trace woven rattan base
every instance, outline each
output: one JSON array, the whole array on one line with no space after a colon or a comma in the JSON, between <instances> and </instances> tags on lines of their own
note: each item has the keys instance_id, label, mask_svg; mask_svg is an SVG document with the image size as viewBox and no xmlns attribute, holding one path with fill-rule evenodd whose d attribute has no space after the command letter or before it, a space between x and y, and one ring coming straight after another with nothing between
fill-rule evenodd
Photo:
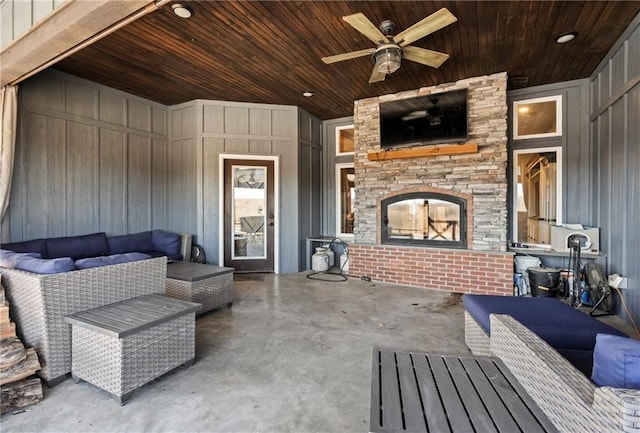
<instances>
[{"instance_id":1,"label":"woven rattan base","mask_svg":"<svg viewBox=\"0 0 640 433\"><path fill-rule=\"evenodd\" d=\"M229 268L200 264L180 262L168 265L166 295L176 299L202 304L202 309L197 313L200 314L224 306L231 306L233 302L233 268Z\"/></svg>"},{"instance_id":2,"label":"woven rattan base","mask_svg":"<svg viewBox=\"0 0 640 433\"><path fill-rule=\"evenodd\" d=\"M36 274L16 269L0 268L0 273L11 304L15 322L25 345L36 349L42 368L37 374L50 386L60 383L71 370L71 343L70 326L64 321L64 317L69 314L94 308L141 295L155 293L165 293L166 258L159 257L150 259L55 274Z\"/></svg>"},{"instance_id":3,"label":"woven rattan base","mask_svg":"<svg viewBox=\"0 0 640 433\"><path fill-rule=\"evenodd\" d=\"M492 356L490 348L490 338L472 317L469 313L465 311L465 343L472 353L476 356Z\"/></svg>"},{"instance_id":4,"label":"woven rattan base","mask_svg":"<svg viewBox=\"0 0 640 433\"><path fill-rule=\"evenodd\" d=\"M156 378L183 364L190 365L193 361L195 354L195 310L185 310L177 313L169 311L166 321L156 324L164 318L156 318L156 323L146 324L128 331L122 335L110 335L108 327L98 328L94 322L87 321L78 323L72 322L72 373L74 380L83 380L93 384L109 392L122 404L126 402L134 390ZM134 303L136 299L111 305L123 306L128 309L138 308L142 311L147 312ZM114 317L113 310L99 313L108 317ZM169 300L176 303L181 301Z\"/></svg>"}]
</instances>

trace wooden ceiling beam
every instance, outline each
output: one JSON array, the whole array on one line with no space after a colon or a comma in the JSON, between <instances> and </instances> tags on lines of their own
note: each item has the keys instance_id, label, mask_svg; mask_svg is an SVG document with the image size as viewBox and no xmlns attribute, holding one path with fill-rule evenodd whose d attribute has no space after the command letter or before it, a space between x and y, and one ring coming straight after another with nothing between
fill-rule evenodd
<instances>
[{"instance_id":1,"label":"wooden ceiling beam","mask_svg":"<svg viewBox=\"0 0 640 433\"><path fill-rule=\"evenodd\" d=\"M85 1L81 0L68 0L49 15L3 49L0 53L1 62L0 77L0 85L16 84L43 69L50 63L56 62L86 46L87 41L94 42L95 36L106 32L118 23L125 25L155 9L169 0L154 1L150 0L132 0L122 1L100 0Z\"/></svg>"}]
</instances>

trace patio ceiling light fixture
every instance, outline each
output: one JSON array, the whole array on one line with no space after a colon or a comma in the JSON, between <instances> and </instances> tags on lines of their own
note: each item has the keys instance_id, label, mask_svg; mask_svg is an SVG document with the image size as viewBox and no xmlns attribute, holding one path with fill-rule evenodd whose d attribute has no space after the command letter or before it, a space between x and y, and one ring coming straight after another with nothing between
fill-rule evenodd
<instances>
[{"instance_id":1,"label":"patio ceiling light fixture","mask_svg":"<svg viewBox=\"0 0 640 433\"><path fill-rule=\"evenodd\" d=\"M374 54L375 66L378 72L390 74L398 70L401 64L402 50L397 44L386 44L379 47Z\"/></svg>"},{"instance_id":2,"label":"patio ceiling light fixture","mask_svg":"<svg viewBox=\"0 0 640 433\"><path fill-rule=\"evenodd\" d=\"M572 32L568 32L562 34L556 38L556 42L559 44L563 44L573 40L577 35L577 32L573 31Z\"/></svg>"},{"instance_id":3,"label":"patio ceiling light fixture","mask_svg":"<svg viewBox=\"0 0 640 433\"><path fill-rule=\"evenodd\" d=\"M193 10L189 7L179 3L175 3L171 5L174 14L181 18L186 19L187 19L191 18L193 14Z\"/></svg>"}]
</instances>

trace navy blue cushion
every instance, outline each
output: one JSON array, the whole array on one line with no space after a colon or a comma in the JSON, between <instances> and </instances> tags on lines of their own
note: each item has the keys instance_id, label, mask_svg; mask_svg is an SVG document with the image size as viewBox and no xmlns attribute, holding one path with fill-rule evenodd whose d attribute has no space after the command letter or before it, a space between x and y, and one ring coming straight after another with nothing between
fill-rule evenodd
<instances>
[{"instance_id":1,"label":"navy blue cushion","mask_svg":"<svg viewBox=\"0 0 640 433\"><path fill-rule=\"evenodd\" d=\"M6 243L2 244L2 249L9 250L16 252L23 253L31 252L40 254L42 258L43 257L47 257L47 253L46 244L44 239L36 239L22 242L10 243Z\"/></svg>"},{"instance_id":2,"label":"navy blue cushion","mask_svg":"<svg viewBox=\"0 0 640 433\"><path fill-rule=\"evenodd\" d=\"M119 254L133 252L141 252L146 253L155 249L152 240L152 231L147 231L145 232L109 237L107 239L109 254Z\"/></svg>"},{"instance_id":3,"label":"navy blue cushion","mask_svg":"<svg viewBox=\"0 0 640 433\"><path fill-rule=\"evenodd\" d=\"M593 372L591 377L593 382L599 386L608 386L618 388L640 389L640 341L635 340L614 335L598 334L596 340L593 358L594 358Z\"/></svg>"},{"instance_id":4,"label":"navy blue cushion","mask_svg":"<svg viewBox=\"0 0 640 433\"><path fill-rule=\"evenodd\" d=\"M0 267L10 268L11 269L15 268L16 262L18 258L23 257L28 257L41 258L41 255L38 253L28 252L20 253L9 250L0 249Z\"/></svg>"},{"instance_id":5,"label":"navy blue cushion","mask_svg":"<svg viewBox=\"0 0 640 433\"><path fill-rule=\"evenodd\" d=\"M593 350L563 349L556 349L558 353L571 363L574 367L583 373L586 377L590 377L592 373L593 361Z\"/></svg>"},{"instance_id":6,"label":"navy blue cushion","mask_svg":"<svg viewBox=\"0 0 640 433\"><path fill-rule=\"evenodd\" d=\"M136 252L129 253L117 254L107 256L96 257L80 259L75 262L76 267L79 269L85 269L97 267L117 264L142 260L150 258L151 257L147 254Z\"/></svg>"},{"instance_id":7,"label":"navy blue cushion","mask_svg":"<svg viewBox=\"0 0 640 433\"><path fill-rule=\"evenodd\" d=\"M19 269L40 274L54 274L76 270L73 260L69 257L49 259L43 259L23 256L16 260L16 269Z\"/></svg>"},{"instance_id":8,"label":"navy blue cushion","mask_svg":"<svg viewBox=\"0 0 640 433\"><path fill-rule=\"evenodd\" d=\"M155 250L163 252L166 256L175 256L180 254L181 238L179 234L167 232L162 230L152 230L152 240Z\"/></svg>"},{"instance_id":9,"label":"navy blue cushion","mask_svg":"<svg viewBox=\"0 0 640 433\"><path fill-rule=\"evenodd\" d=\"M595 345L597 333L602 333L625 336L625 334L587 315L555 298L537 297L530 298L487 295L464 295L463 300L464 307L484 331L490 334L490 324L489 315L493 313L498 314L505 314L513 317L556 349L575 349L592 351Z\"/></svg>"},{"instance_id":10,"label":"navy blue cushion","mask_svg":"<svg viewBox=\"0 0 640 433\"><path fill-rule=\"evenodd\" d=\"M63 237L46 239L47 250L47 254L46 258L51 258L70 257L74 260L90 257L102 256L108 254L108 250L105 232L103 232L85 235Z\"/></svg>"}]
</instances>

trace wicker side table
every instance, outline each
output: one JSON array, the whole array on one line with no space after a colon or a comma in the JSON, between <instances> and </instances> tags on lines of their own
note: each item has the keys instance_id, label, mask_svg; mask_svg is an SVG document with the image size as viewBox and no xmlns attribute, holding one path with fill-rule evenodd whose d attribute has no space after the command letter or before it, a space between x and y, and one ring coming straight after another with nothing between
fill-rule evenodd
<instances>
[{"instance_id":1,"label":"wicker side table","mask_svg":"<svg viewBox=\"0 0 640 433\"><path fill-rule=\"evenodd\" d=\"M231 307L233 300L233 268L178 261L167 264L167 276L166 295L173 298L203 304L199 314L218 308L225 305Z\"/></svg>"},{"instance_id":2,"label":"wicker side table","mask_svg":"<svg viewBox=\"0 0 640 433\"><path fill-rule=\"evenodd\" d=\"M125 404L137 388L181 365L192 365L195 354L195 312L202 307L198 304L173 299L160 295L146 295L65 316L65 320L72 325L72 376L76 382L82 379L111 393L121 405Z\"/></svg>"}]
</instances>

